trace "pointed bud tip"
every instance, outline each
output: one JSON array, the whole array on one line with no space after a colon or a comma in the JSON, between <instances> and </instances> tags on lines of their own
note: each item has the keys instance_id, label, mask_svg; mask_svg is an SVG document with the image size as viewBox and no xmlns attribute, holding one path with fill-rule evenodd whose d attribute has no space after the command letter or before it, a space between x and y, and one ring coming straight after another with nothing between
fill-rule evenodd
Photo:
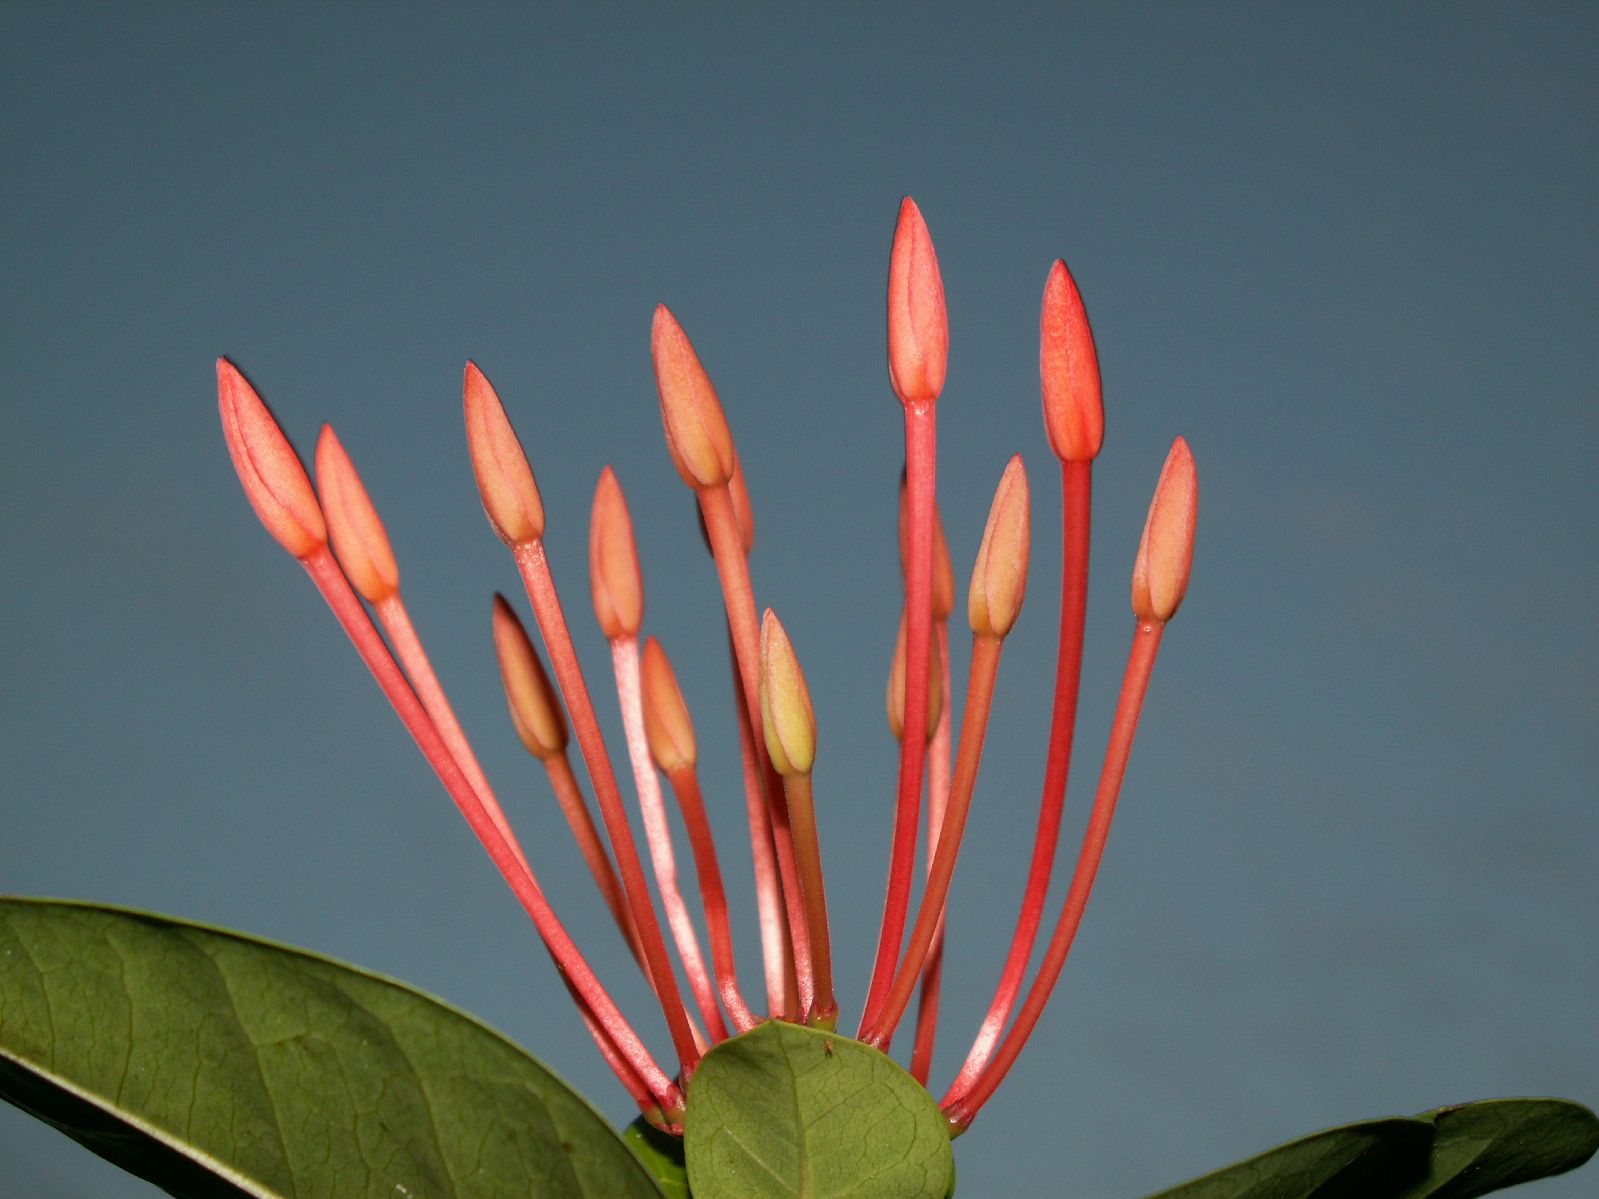
<instances>
[{"instance_id":1,"label":"pointed bud tip","mask_svg":"<svg viewBox=\"0 0 1599 1199\"><path fill-rule=\"evenodd\" d=\"M1163 622L1170 619L1184 599L1190 576L1197 519L1197 477L1192 453L1184 437L1175 438L1159 477L1139 545L1132 580L1132 608L1138 620Z\"/></svg>"},{"instance_id":2,"label":"pointed bud tip","mask_svg":"<svg viewBox=\"0 0 1599 1199\"><path fill-rule=\"evenodd\" d=\"M643 586L633 526L622 489L613 469L608 464L602 471L596 487L591 514L589 557L591 592L596 618L605 637L611 641L637 636L643 613Z\"/></svg>"},{"instance_id":3,"label":"pointed bud tip","mask_svg":"<svg viewBox=\"0 0 1599 1199\"><path fill-rule=\"evenodd\" d=\"M995 493L971 580L968 598L968 618L974 633L1004 638L1014 624L1024 599L1030 544L1030 500L1027 479L1019 453L1009 460Z\"/></svg>"},{"instance_id":4,"label":"pointed bud tip","mask_svg":"<svg viewBox=\"0 0 1599 1199\"><path fill-rule=\"evenodd\" d=\"M493 604L493 637L503 685L513 725L519 738L530 753L542 760L563 753L568 742L568 730L549 680L529 637L511 606L502 595L495 594Z\"/></svg>"},{"instance_id":5,"label":"pointed bud tip","mask_svg":"<svg viewBox=\"0 0 1599 1199\"><path fill-rule=\"evenodd\" d=\"M651 353L668 448L675 467L688 485L697 489L722 485L730 479L734 466L734 447L728 423L714 387L686 333L666 305L658 303L652 320Z\"/></svg>"},{"instance_id":6,"label":"pointed bud tip","mask_svg":"<svg viewBox=\"0 0 1599 1199\"><path fill-rule=\"evenodd\" d=\"M541 538L544 527L544 511L531 466L493 386L475 364L469 361L465 368L463 390L466 431L473 470L486 514L499 537L511 546Z\"/></svg>"},{"instance_id":7,"label":"pointed bud tip","mask_svg":"<svg viewBox=\"0 0 1599 1199\"><path fill-rule=\"evenodd\" d=\"M691 718L670 661L656 639L652 636L645 639L642 658L642 688L646 736L652 756L660 769L669 774L682 768L695 766L697 749Z\"/></svg>"},{"instance_id":8,"label":"pointed bud tip","mask_svg":"<svg viewBox=\"0 0 1599 1199\"><path fill-rule=\"evenodd\" d=\"M219 408L226 443L240 481L255 512L270 534L296 558L306 559L327 543L326 523L311 481L288 439L251 384L227 358L217 358L216 369Z\"/></svg>"},{"instance_id":9,"label":"pointed bud tip","mask_svg":"<svg viewBox=\"0 0 1599 1199\"><path fill-rule=\"evenodd\" d=\"M378 604L399 590L399 572L389 538L354 465L332 427L325 422L319 436L314 460L319 491L334 553L351 584L369 603Z\"/></svg>"},{"instance_id":10,"label":"pointed bud tip","mask_svg":"<svg viewBox=\"0 0 1599 1199\"><path fill-rule=\"evenodd\" d=\"M1040 372L1044 419L1051 448L1062 461L1090 461L1099 453L1103 439L1103 409L1097 352L1081 296L1063 260L1056 259L1048 275L1040 314Z\"/></svg>"},{"instance_id":11,"label":"pointed bud tip","mask_svg":"<svg viewBox=\"0 0 1599 1199\"><path fill-rule=\"evenodd\" d=\"M891 385L903 405L930 404L939 397L945 382L948 346L948 324L943 287L936 254L927 226L916 203L907 195L901 203L891 251L888 291L888 360Z\"/></svg>"},{"instance_id":12,"label":"pointed bud tip","mask_svg":"<svg viewBox=\"0 0 1599 1199\"><path fill-rule=\"evenodd\" d=\"M807 684L789 638L773 612L769 607L763 614L760 643L760 700L763 729L770 759L778 773L785 776L809 774L814 762L816 743L816 726Z\"/></svg>"}]
</instances>

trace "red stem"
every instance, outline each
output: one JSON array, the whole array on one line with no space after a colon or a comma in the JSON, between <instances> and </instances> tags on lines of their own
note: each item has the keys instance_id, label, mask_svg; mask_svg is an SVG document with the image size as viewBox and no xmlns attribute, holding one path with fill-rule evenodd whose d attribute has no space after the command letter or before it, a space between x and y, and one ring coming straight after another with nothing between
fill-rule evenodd
<instances>
[{"instance_id":1,"label":"red stem","mask_svg":"<svg viewBox=\"0 0 1599 1199\"><path fill-rule=\"evenodd\" d=\"M681 1091L664 1073L605 990L550 907L531 870L520 862L452 756L325 544L301 560L324 599L481 844L534 923L561 972L599 1026L653 1093L670 1101L662 1106L681 1105Z\"/></svg>"},{"instance_id":2,"label":"red stem","mask_svg":"<svg viewBox=\"0 0 1599 1199\"><path fill-rule=\"evenodd\" d=\"M948 621L937 621L935 632L940 645L942 693L945 698L931 744L928 770L927 819L928 840L927 867L930 872L950 794L952 704L949 699L952 690ZM922 980L910 1073L925 1086L929 1075L936 1034L941 986L944 942L944 924L942 919L935 933Z\"/></svg>"},{"instance_id":3,"label":"red stem","mask_svg":"<svg viewBox=\"0 0 1599 1199\"><path fill-rule=\"evenodd\" d=\"M523 580L587 768L649 968L649 972L686 1079L698 1060L699 1051L648 890L646 879L596 716L540 540L516 543L513 553Z\"/></svg>"},{"instance_id":4,"label":"red stem","mask_svg":"<svg viewBox=\"0 0 1599 1199\"><path fill-rule=\"evenodd\" d=\"M878 1025L878 1015L898 961L912 886L926 744L936 478L936 411L934 403L905 404L908 540L906 583L906 679L897 798L882 922L861 1029Z\"/></svg>"},{"instance_id":5,"label":"red stem","mask_svg":"<svg viewBox=\"0 0 1599 1199\"><path fill-rule=\"evenodd\" d=\"M1038 973L1011 1028L987 1066L964 1094L948 1093L941 1103L951 1126L964 1130L1003 1079L1033 1030L1059 976L1081 920L1102 857L1144 699L1164 628L1164 623L1140 622L1137 626L1115 712L1095 798L1068 892Z\"/></svg>"},{"instance_id":6,"label":"red stem","mask_svg":"<svg viewBox=\"0 0 1599 1199\"><path fill-rule=\"evenodd\" d=\"M1070 768L1080 681L1086 610L1086 589L1090 540L1091 490L1091 461L1062 461L1062 571L1059 632L1051 729L1035 841L1017 924L994 997L966 1059L949 1091L956 1095L969 1088L990 1057L1012 1009L1033 950L1046 901L1059 836L1065 792Z\"/></svg>"},{"instance_id":7,"label":"red stem","mask_svg":"<svg viewBox=\"0 0 1599 1199\"><path fill-rule=\"evenodd\" d=\"M907 951L873 1026L860 1039L880 1047L887 1045L913 994L943 912L967 820L993 698L993 690L1003 641L988 634L974 634L970 669L948 805Z\"/></svg>"}]
</instances>

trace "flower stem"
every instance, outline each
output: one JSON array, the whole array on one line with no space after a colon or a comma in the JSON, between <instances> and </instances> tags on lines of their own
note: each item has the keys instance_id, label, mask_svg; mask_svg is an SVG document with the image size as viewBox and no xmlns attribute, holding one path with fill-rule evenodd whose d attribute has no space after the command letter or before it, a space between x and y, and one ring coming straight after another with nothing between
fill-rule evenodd
<instances>
[{"instance_id":1,"label":"flower stem","mask_svg":"<svg viewBox=\"0 0 1599 1199\"><path fill-rule=\"evenodd\" d=\"M794 843L806 911L808 936L815 979L815 996L804 1016L806 1022L831 1029L836 1026L838 1007L834 993L827 906L814 809L811 775L807 773L784 776L783 783L794 834Z\"/></svg>"},{"instance_id":2,"label":"flower stem","mask_svg":"<svg viewBox=\"0 0 1599 1199\"><path fill-rule=\"evenodd\" d=\"M648 890L642 866L597 719L549 569L541 539L515 542L513 551L590 776L645 955L649 973L686 1078L700 1055Z\"/></svg>"},{"instance_id":3,"label":"flower stem","mask_svg":"<svg viewBox=\"0 0 1599 1199\"><path fill-rule=\"evenodd\" d=\"M671 932L696 1002L713 1043L725 1040L728 1034L692 920L678 884L676 862L656 769L651 757L644 725L638 640L636 636L614 638L611 642L612 659L625 735L653 870Z\"/></svg>"},{"instance_id":4,"label":"flower stem","mask_svg":"<svg viewBox=\"0 0 1599 1199\"><path fill-rule=\"evenodd\" d=\"M1140 621L1137 625L1118 700L1094 800L1068 892L1038 972L1009 1031L988 1064L967 1091L947 1093L941 1104L951 1125L958 1130L967 1127L1007 1073L1034 1028L1060 974L1086 906L1104 850L1142 706L1164 629L1164 622Z\"/></svg>"},{"instance_id":5,"label":"flower stem","mask_svg":"<svg viewBox=\"0 0 1599 1199\"><path fill-rule=\"evenodd\" d=\"M648 968L636 927L610 857L604 846L567 755L563 751L543 759L543 764L559 805L606 905L645 976L649 978Z\"/></svg>"},{"instance_id":6,"label":"flower stem","mask_svg":"<svg viewBox=\"0 0 1599 1199\"><path fill-rule=\"evenodd\" d=\"M995 994L966 1059L950 1090L957 1094L970 1086L987 1062L1011 1012L1026 971L1041 922L1059 836L1066 785L1069 774L1079 690L1086 610L1086 585L1089 555L1091 502L1091 460L1062 461L1062 572L1058 648L1050 736L1036 834L1019 917Z\"/></svg>"},{"instance_id":7,"label":"flower stem","mask_svg":"<svg viewBox=\"0 0 1599 1199\"><path fill-rule=\"evenodd\" d=\"M882 921L861 1029L878 1026L878 1016L899 959L914 872L917 833L926 746L936 474L936 419L934 402L905 403L906 475L908 522L906 586L907 651L906 682L897 797Z\"/></svg>"},{"instance_id":8,"label":"flower stem","mask_svg":"<svg viewBox=\"0 0 1599 1199\"><path fill-rule=\"evenodd\" d=\"M942 694L945 698L931 744L927 788L927 825L928 835L927 868L930 873L950 793L952 722L950 696L952 684L949 651L948 620L936 622L935 635L939 642ZM922 980L910 1073L925 1086L929 1076L938 1016L943 962L944 926L942 920L935 933Z\"/></svg>"},{"instance_id":9,"label":"flower stem","mask_svg":"<svg viewBox=\"0 0 1599 1199\"><path fill-rule=\"evenodd\" d=\"M997 635L974 633L970 671L948 805L938 837L938 842L907 951L873 1026L860 1039L880 1047L887 1045L913 993L943 913L969 810L993 698L993 689L1003 642Z\"/></svg>"}]
</instances>

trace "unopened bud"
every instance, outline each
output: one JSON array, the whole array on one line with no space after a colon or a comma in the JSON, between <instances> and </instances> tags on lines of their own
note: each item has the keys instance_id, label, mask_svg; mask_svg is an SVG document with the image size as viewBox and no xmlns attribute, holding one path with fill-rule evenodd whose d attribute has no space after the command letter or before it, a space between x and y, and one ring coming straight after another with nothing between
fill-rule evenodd
<instances>
[{"instance_id":1,"label":"unopened bud","mask_svg":"<svg viewBox=\"0 0 1599 1199\"><path fill-rule=\"evenodd\" d=\"M591 518L589 552L591 590L596 618L607 640L633 637L638 633L643 613L643 586L632 522L620 485L612 468L608 464L603 470L595 492Z\"/></svg>"},{"instance_id":2,"label":"unopened bud","mask_svg":"<svg viewBox=\"0 0 1599 1199\"><path fill-rule=\"evenodd\" d=\"M263 401L238 369L221 357L216 364L219 408L226 444L248 499L265 528L294 557L304 559L327 543L327 531L324 517L310 480L301 461Z\"/></svg>"},{"instance_id":3,"label":"unopened bud","mask_svg":"<svg viewBox=\"0 0 1599 1199\"><path fill-rule=\"evenodd\" d=\"M734 469L734 449L731 434L717 394L689 339L669 309L663 303L656 308L652 325L651 350L666 437L674 466L687 484L697 489L727 483Z\"/></svg>"},{"instance_id":4,"label":"unopened bud","mask_svg":"<svg viewBox=\"0 0 1599 1199\"><path fill-rule=\"evenodd\" d=\"M1197 517L1197 478L1192 454L1184 438L1175 438L1159 477L1139 545L1132 580L1131 596L1134 615L1142 621L1167 621L1174 614L1184 597L1190 576Z\"/></svg>"},{"instance_id":5,"label":"unopened bud","mask_svg":"<svg viewBox=\"0 0 1599 1199\"><path fill-rule=\"evenodd\" d=\"M887 335L889 371L893 390L904 405L935 402L943 388L947 366L948 326L943 287L933 244L922 214L909 196L902 199L892 247L889 275Z\"/></svg>"},{"instance_id":6,"label":"unopened bud","mask_svg":"<svg viewBox=\"0 0 1599 1199\"><path fill-rule=\"evenodd\" d=\"M471 462L486 514L499 537L511 546L541 538L544 527L544 510L530 464L495 390L476 365L469 361L465 369L464 392L465 423Z\"/></svg>"},{"instance_id":7,"label":"unopened bud","mask_svg":"<svg viewBox=\"0 0 1599 1199\"><path fill-rule=\"evenodd\" d=\"M816 726L807 684L788 637L772 610L767 608L762 619L760 646L760 702L764 735L772 765L781 776L808 774L815 760Z\"/></svg>"},{"instance_id":8,"label":"unopened bud","mask_svg":"<svg viewBox=\"0 0 1599 1199\"><path fill-rule=\"evenodd\" d=\"M1002 638L1009 632L1021 608L1025 591L1030 539L1029 489L1020 454L1010 459L996 491L972 576L968 599L969 621L974 632Z\"/></svg>"},{"instance_id":9,"label":"unopened bud","mask_svg":"<svg viewBox=\"0 0 1599 1199\"><path fill-rule=\"evenodd\" d=\"M1100 452L1104 425L1099 366L1093 336L1079 292L1064 262L1056 259L1047 278L1040 315L1040 371L1044 419L1051 448L1062 461L1089 461Z\"/></svg>"},{"instance_id":10,"label":"unopened bud","mask_svg":"<svg viewBox=\"0 0 1599 1199\"><path fill-rule=\"evenodd\" d=\"M349 456L330 424L324 424L317 444L315 463L320 495L335 555L352 586L370 603L376 604L398 591L399 573L392 547L383 524Z\"/></svg>"},{"instance_id":11,"label":"unopened bud","mask_svg":"<svg viewBox=\"0 0 1599 1199\"><path fill-rule=\"evenodd\" d=\"M549 680L529 637L510 605L501 595L495 595L493 607L493 637L502 680L514 729L529 752L541 760L563 753L568 742L568 730Z\"/></svg>"},{"instance_id":12,"label":"unopened bud","mask_svg":"<svg viewBox=\"0 0 1599 1199\"><path fill-rule=\"evenodd\" d=\"M645 640L642 656L642 686L645 729L652 756L660 769L667 773L696 764L697 750L692 721L675 674L664 651L653 636Z\"/></svg>"}]
</instances>

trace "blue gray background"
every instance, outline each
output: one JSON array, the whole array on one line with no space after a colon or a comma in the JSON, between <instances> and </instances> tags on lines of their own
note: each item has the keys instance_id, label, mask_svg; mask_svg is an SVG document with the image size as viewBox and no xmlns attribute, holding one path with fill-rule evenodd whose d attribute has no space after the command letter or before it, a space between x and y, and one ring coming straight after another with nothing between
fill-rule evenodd
<instances>
[{"instance_id":1,"label":"blue gray background","mask_svg":"<svg viewBox=\"0 0 1599 1199\"><path fill-rule=\"evenodd\" d=\"M596 685L608 668L585 594L587 506L602 463L618 468L642 538L651 627L674 654L692 699L739 910L750 908L713 576L660 436L646 343L653 304L670 302L701 351L728 408L757 505L756 588L783 615L808 671L822 726L817 786L846 1013L858 1013L880 903L894 765L881 702L898 596L893 513L901 434L883 363L883 293L892 220L903 192L922 204L941 256L952 327L939 488L963 585L1000 467L1018 449L1032 472L1036 540L1031 601L1013 638L953 906L939 1081L957 1065L1002 957L1033 825L1053 656L1056 484L1037 409L1036 309L1049 260L1064 255L1085 291L1102 357L1109 435L1096 471L1095 553L1079 754L1062 856L1076 844L1131 626L1126 581L1149 492L1171 436L1189 437L1202 475L1201 528L1191 595L1167 638L1098 891L1057 996L1017 1069L958 1148L963 1195L1136 1196L1318 1126L1496 1094L1559 1094L1598 1104L1596 532L1599 18L1592 5L717 6L93 5L0 6L0 269L7 297L0 335L1 888L169 910L303 944L415 981L505 1028L622 1121L630 1106L586 1039L531 931L297 568L260 530L238 489L217 428L211 362L226 353L251 375L304 451L334 421L390 524L414 616L562 911L661 1053L663 1032L590 893L542 781L511 736L488 642L489 593L517 582L477 503L459 425L459 371L472 356L506 396L547 498L550 551ZM9 1108L0 1112L0 1193L33 1199L153 1193ZM1548 1199L1593 1193L1593 1171L1533 1188ZM740 925L747 986L758 982L748 917Z\"/></svg>"}]
</instances>

